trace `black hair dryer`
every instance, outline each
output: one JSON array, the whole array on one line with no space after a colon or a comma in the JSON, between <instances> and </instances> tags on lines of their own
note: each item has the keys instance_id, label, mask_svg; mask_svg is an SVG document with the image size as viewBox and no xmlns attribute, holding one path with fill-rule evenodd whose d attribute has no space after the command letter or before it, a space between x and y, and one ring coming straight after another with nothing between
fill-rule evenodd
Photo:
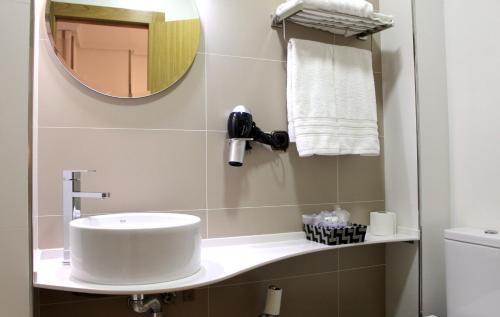
<instances>
[{"instance_id":1,"label":"black hair dryer","mask_svg":"<svg viewBox=\"0 0 500 317\"><path fill-rule=\"evenodd\" d=\"M256 141L265 144L270 145L273 150L278 150L287 151L289 144L289 134L285 131L275 131L271 133L265 133L257 127L250 112L245 106L240 105L235 107L229 116L228 121L229 149L229 158L228 163L232 166L239 167L243 165L245 151L251 149L250 141Z\"/></svg>"}]
</instances>

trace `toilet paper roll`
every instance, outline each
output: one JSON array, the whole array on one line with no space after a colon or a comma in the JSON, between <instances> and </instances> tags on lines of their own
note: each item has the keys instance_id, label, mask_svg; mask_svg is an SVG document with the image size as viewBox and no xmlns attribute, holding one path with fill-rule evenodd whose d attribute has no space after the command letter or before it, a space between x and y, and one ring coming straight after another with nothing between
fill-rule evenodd
<instances>
[{"instance_id":1,"label":"toilet paper roll","mask_svg":"<svg viewBox=\"0 0 500 317\"><path fill-rule=\"evenodd\" d=\"M370 212L370 233L374 235L381 236L385 236L392 235L396 234L397 223L396 220L396 214L391 212Z\"/></svg>"},{"instance_id":2,"label":"toilet paper roll","mask_svg":"<svg viewBox=\"0 0 500 317\"><path fill-rule=\"evenodd\" d=\"M264 314L267 315L275 316L279 316L280 312L281 302L282 293L282 289L276 286L270 286L268 289L267 293L266 306L265 304Z\"/></svg>"}]
</instances>

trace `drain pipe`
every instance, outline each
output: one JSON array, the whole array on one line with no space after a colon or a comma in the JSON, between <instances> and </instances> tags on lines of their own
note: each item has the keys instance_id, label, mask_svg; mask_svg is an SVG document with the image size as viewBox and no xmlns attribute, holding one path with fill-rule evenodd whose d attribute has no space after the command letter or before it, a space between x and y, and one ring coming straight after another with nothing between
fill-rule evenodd
<instances>
[{"instance_id":1,"label":"drain pipe","mask_svg":"<svg viewBox=\"0 0 500 317\"><path fill-rule=\"evenodd\" d=\"M129 299L129 306L137 313L144 313L151 312L153 317L162 317L162 304L160 300L156 296L149 298L145 298L144 294L134 294Z\"/></svg>"}]
</instances>

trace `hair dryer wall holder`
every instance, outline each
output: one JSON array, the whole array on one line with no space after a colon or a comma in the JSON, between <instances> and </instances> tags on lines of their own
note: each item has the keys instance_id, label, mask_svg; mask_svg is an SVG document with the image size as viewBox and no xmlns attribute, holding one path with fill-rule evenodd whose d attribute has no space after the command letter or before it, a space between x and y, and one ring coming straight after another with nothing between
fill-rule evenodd
<instances>
[{"instance_id":1,"label":"hair dryer wall holder","mask_svg":"<svg viewBox=\"0 0 500 317\"><path fill-rule=\"evenodd\" d=\"M235 107L229 116L228 121L229 149L229 165L237 167L242 166L244 157L245 151L251 149L250 141L259 142L268 145L274 150L278 150L287 151L289 144L289 137L287 131L276 131L269 133L264 132L256 125L250 112L246 107L242 105Z\"/></svg>"}]
</instances>

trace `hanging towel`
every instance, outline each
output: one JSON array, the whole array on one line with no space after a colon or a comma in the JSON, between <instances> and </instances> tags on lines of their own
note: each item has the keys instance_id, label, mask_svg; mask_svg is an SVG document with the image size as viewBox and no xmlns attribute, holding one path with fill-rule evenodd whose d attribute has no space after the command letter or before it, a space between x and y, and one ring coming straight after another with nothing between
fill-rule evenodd
<instances>
[{"instance_id":1,"label":"hanging towel","mask_svg":"<svg viewBox=\"0 0 500 317\"><path fill-rule=\"evenodd\" d=\"M373 76L371 52L366 50L342 46L330 45L312 41L291 39L288 46L287 83L287 103L288 127L291 141L295 142L300 156L357 154L364 155L379 155L380 149L379 145L377 119L375 89Z\"/></svg>"},{"instance_id":2,"label":"hanging towel","mask_svg":"<svg viewBox=\"0 0 500 317\"><path fill-rule=\"evenodd\" d=\"M374 11L372 4L364 0L288 0L288 1L280 5L277 10L276 14L279 16L284 12L290 10L291 8L298 7L305 9L316 10L320 10L330 12L336 12L362 17L371 17Z\"/></svg>"}]
</instances>

